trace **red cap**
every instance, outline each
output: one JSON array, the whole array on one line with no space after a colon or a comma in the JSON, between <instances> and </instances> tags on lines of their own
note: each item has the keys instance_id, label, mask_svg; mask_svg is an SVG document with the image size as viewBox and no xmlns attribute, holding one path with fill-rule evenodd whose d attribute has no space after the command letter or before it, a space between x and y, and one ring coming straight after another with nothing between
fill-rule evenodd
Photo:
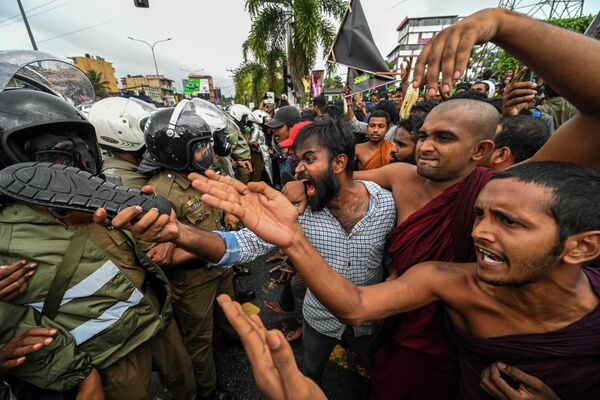
<instances>
[{"instance_id":1,"label":"red cap","mask_svg":"<svg viewBox=\"0 0 600 400\"><path fill-rule=\"evenodd\" d=\"M291 147L293 144L300 130L308 125L309 125L313 122L311 121L305 121L297 123L291 127L290 133L288 138L278 143L280 147Z\"/></svg>"}]
</instances>

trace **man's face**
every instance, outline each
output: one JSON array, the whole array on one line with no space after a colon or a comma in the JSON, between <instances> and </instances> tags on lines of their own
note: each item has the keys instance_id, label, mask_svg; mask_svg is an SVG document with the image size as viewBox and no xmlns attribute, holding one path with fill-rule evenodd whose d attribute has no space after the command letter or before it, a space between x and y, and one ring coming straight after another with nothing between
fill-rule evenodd
<instances>
[{"instance_id":1,"label":"man's face","mask_svg":"<svg viewBox=\"0 0 600 400\"><path fill-rule=\"evenodd\" d=\"M376 93L372 93L370 97L370 101L375 104L379 103L380 100L378 95Z\"/></svg>"},{"instance_id":2,"label":"man's face","mask_svg":"<svg viewBox=\"0 0 600 400\"><path fill-rule=\"evenodd\" d=\"M488 86L483 83L477 83L473 84L471 89L482 93L486 96L488 96L489 92L487 87Z\"/></svg>"},{"instance_id":3,"label":"man's face","mask_svg":"<svg viewBox=\"0 0 600 400\"><path fill-rule=\"evenodd\" d=\"M394 101L396 105L397 108L400 109L403 101L403 98L402 93L399 93L397 92L394 97Z\"/></svg>"},{"instance_id":4,"label":"man's face","mask_svg":"<svg viewBox=\"0 0 600 400\"><path fill-rule=\"evenodd\" d=\"M477 255L477 277L486 283L496 286L520 286L541 280L560 262L559 233L558 225L547 208L552 200L552 190L532 184L520 182L513 178L490 181L481 192L475 204L476 217L472 233Z\"/></svg>"},{"instance_id":5,"label":"man's face","mask_svg":"<svg viewBox=\"0 0 600 400\"><path fill-rule=\"evenodd\" d=\"M284 124L277 128L273 128L273 134L276 141L278 143L282 141L287 139L289 137L290 131L289 127L285 124Z\"/></svg>"},{"instance_id":6,"label":"man's face","mask_svg":"<svg viewBox=\"0 0 600 400\"><path fill-rule=\"evenodd\" d=\"M398 127L396 130L393 141L393 145L391 153L393 162L402 162L415 163L415 142L412 135L403 127Z\"/></svg>"},{"instance_id":7,"label":"man's face","mask_svg":"<svg viewBox=\"0 0 600 400\"><path fill-rule=\"evenodd\" d=\"M462 111L440 111L432 110L427 116L421 129L417 134L418 140L416 144L416 159L417 171L422 177L436 181L449 181L463 177L470 173L474 165L472 155L479 142L477 133L472 131L469 115Z\"/></svg>"},{"instance_id":8,"label":"man's face","mask_svg":"<svg viewBox=\"0 0 600 400\"><path fill-rule=\"evenodd\" d=\"M373 142L377 142L382 141L384 137L388 130L388 125L387 121L385 117L370 117L367 129L367 134L369 141Z\"/></svg>"},{"instance_id":9,"label":"man's face","mask_svg":"<svg viewBox=\"0 0 600 400\"><path fill-rule=\"evenodd\" d=\"M313 211L318 211L323 209L327 204L339 191L339 181L333 170L333 161L329 161L330 154L328 150L320 145L315 138L309 138L299 145L296 151L296 156L299 160L296 170L296 179L304 183L309 205Z\"/></svg>"}]
</instances>

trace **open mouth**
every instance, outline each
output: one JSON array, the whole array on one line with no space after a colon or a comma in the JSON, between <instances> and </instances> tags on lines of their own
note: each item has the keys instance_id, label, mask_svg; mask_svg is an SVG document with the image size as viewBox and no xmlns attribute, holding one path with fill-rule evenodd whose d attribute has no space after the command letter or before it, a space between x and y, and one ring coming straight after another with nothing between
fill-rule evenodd
<instances>
[{"instance_id":1,"label":"open mouth","mask_svg":"<svg viewBox=\"0 0 600 400\"><path fill-rule=\"evenodd\" d=\"M495 266L503 264L505 262L505 258L493 252L478 245L475 245L478 260L486 265Z\"/></svg>"},{"instance_id":2,"label":"open mouth","mask_svg":"<svg viewBox=\"0 0 600 400\"><path fill-rule=\"evenodd\" d=\"M316 192L316 188L314 184L310 178L301 178L299 179L304 185L307 196L312 196L317 193Z\"/></svg>"}]
</instances>

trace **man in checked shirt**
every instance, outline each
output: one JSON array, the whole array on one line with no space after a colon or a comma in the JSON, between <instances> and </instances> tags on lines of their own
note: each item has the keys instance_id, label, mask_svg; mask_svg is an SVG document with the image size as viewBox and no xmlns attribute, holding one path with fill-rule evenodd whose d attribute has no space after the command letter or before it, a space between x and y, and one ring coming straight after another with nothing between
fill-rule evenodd
<instances>
[{"instance_id":1,"label":"man in checked shirt","mask_svg":"<svg viewBox=\"0 0 600 400\"><path fill-rule=\"evenodd\" d=\"M391 193L372 182L353 180L352 175L354 168L354 141L352 133L330 120L325 120L308 125L300 131L292 147L300 161L296 169L296 178L304 183L310 206L299 218L309 240L332 268L354 284L364 286L381 282L383 274L382 260L386 235L394 228L396 221L396 207ZM316 299L309 289L306 295L303 308L304 320L303 350L306 374L319 383L326 362L335 345L343 341L357 354L361 362L369 367L371 355L368 349L372 341L373 325L370 321L355 328L343 324ZM157 241L174 240L194 247L195 253L220 267L229 267L236 264L248 262L271 251L274 247L246 228L236 232L204 232L181 224L172 216L169 223L173 231L179 233L172 237L152 235L152 230L146 230L138 224L125 226L141 239ZM121 225L131 220L136 211L128 208L112 221L114 226Z\"/></svg>"}]
</instances>

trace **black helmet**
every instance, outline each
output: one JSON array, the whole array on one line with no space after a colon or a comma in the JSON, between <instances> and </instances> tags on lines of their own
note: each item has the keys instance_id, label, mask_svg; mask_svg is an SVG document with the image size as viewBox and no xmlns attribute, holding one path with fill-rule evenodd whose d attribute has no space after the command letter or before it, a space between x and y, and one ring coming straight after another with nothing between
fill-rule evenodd
<instances>
[{"instance_id":1,"label":"black helmet","mask_svg":"<svg viewBox=\"0 0 600 400\"><path fill-rule=\"evenodd\" d=\"M37 90L23 89L6 89L0 93L0 162L3 167L16 163L30 161L44 161L57 162L78 167L95 175L101 173L101 156L93 125L87 121L77 109L64 100L54 95Z\"/></svg>"},{"instance_id":2,"label":"black helmet","mask_svg":"<svg viewBox=\"0 0 600 400\"><path fill-rule=\"evenodd\" d=\"M174 171L187 171L194 170L202 173L212 166L214 157L212 142L212 132L205 120L199 115L196 103L188 100L183 100L175 107L160 109L150 116L145 128L145 139L148 153L156 164Z\"/></svg>"}]
</instances>

